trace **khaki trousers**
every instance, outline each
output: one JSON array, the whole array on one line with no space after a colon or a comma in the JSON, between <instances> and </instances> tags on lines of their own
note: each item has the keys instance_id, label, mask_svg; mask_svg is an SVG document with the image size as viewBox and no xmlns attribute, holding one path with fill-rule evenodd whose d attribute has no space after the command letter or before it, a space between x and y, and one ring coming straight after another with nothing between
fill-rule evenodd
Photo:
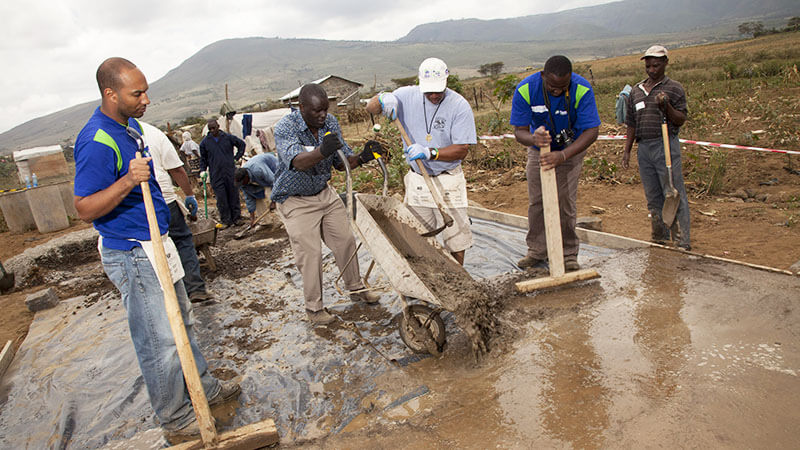
<instances>
[{"instance_id":1,"label":"khaki trousers","mask_svg":"<svg viewBox=\"0 0 800 450\"><path fill-rule=\"evenodd\" d=\"M322 261L321 240L332 251L337 265L342 273L346 289L355 290L362 287L357 257L353 259L343 272L342 269L356 249L355 240L350 227L346 209L339 196L329 186L314 196L292 196L282 203L278 203L276 209L286 229L295 258L296 265L302 276L306 310L315 311L323 310L322 291Z\"/></svg>"},{"instance_id":2,"label":"khaki trousers","mask_svg":"<svg viewBox=\"0 0 800 450\"><path fill-rule=\"evenodd\" d=\"M577 260L580 241L575 231L577 216L577 193L578 183L581 173L583 159L586 151L574 156L555 168L558 194L563 251L565 261ZM528 218L528 232L526 238L528 249L527 255L537 259L547 260L547 248L544 219L539 160L539 151L529 148L526 170L529 197Z\"/></svg>"}]
</instances>

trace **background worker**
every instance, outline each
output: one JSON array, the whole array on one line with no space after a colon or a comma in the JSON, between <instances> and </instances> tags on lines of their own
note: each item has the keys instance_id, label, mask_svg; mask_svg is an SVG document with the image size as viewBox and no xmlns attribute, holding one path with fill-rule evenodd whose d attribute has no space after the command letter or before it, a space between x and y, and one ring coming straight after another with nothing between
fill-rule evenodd
<instances>
[{"instance_id":1,"label":"background worker","mask_svg":"<svg viewBox=\"0 0 800 450\"><path fill-rule=\"evenodd\" d=\"M137 118L142 116L150 102L147 94L148 84L142 72L129 61L122 58L109 58L99 66L96 76L101 95L101 104L95 111L76 139L74 152L76 167L74 186L74 205L81 219L92 223L100 234L99 249L104 270L119 291L126 311L132 341L152 406L168 440L199 437L199 429L186 386L175 343L165 308L164 295L151 261L144 247L150 244L150 233L140 183L149 183L159 229L163 236L168 259L178 258L175 248L167 234L171 215L152 170L150 157L134 158L140 147L125 131L128 126L142 133ZM181 266L177 264L174 286L181 313L203 387L210 404L218 404L239 394L239 384L222 384L209 373L207 364L194 338L192 308L182 281Z\"/></svg>"},{"instance_id":2,"label":"background worker","mask_svg":"<svg viewBox=\"0 0 800 450\"><path fill-rule=\"evenodd\" d=\"M578 74L572 72L572 63L564 56L558 55L547 59L543 70L527 77L517 85L512 101L510 122L515 128L515 138L519 143L528 147L528 156L526 169L529 195L527 244L528 248L526 256L517 263L520 268L547 267L547 250L541 189L540 166L545 170L556 170L559 208L565 270L574 271L580 268L577 260L580 242L575 230L577 219L577 190L583 159L589 146L597 139L600 122L593 91L589 82ZM551 152L540 157L539 147L550 145Z\"/></svg>"},{"instance_id":3,"label":"background worker","mask_svg":"<svg viewBox=\"0 0 800 450\"><path fill-rule=\"evenodd\" d=\"M183 142L181 145L180 150L183 154L187 161L191 159L198 158L200 157L199 145L193 141L191 133L188 131L183 131L182 138Z\"/></svg>"},{"instance_id":4,"label":"background worker","mask_svg":"<svg viewBox=\"0 0 800 450\"><path fill-rule=\"evenodd\" d=\"M322 264L321 241L331 249L351 299L371 304L378 303L380 296L372 291L353 292L364 288L361 280L357 257L345 267L356 248L347 212L341 199L329 184L332 166L343 171L345 162L353 169L374 159L373 151L381 152L380 145L373 141L365 145L366 149L356 156L341 137L341 130L337 119L328 113L329 102L326 91L318 84L305 84L299 92L299 109L285 116L276 124L274 132L279 163L271 198L277 205L276 209L289 237L297 267L302 276L306 312L309 320L317 324L328 324L337 319L323 307L322 292ZM348 157L346 162L341 161L336 151L341 148Z\"/></svg>"},{"instance_id":5,"label":"background worker","mask_svg":"<svg viewBox=\"0 0 800 450\"><path fill-rule=\"evenodd\" d=\"M250 214L250 227L255 226L256 217L260 215L269 208L270 211L275 208L274 203L270 199L268 207L265 200L270 196L275 179L275 173L278 167L278 160L276 155L272 153L262 153L257 155L245 162L241 168L237 169L234 175L234 180L243 192L247 209ZM265 193L268 189L269 193Z\"/></svg>"},{"instance_id":6,"label":"background worker","mask_svg":"<svg viewBox=\"0 0 800 450\"><path fill-rule=\"evenodd\" d=\"M211 186L215 193L219 215L224 228L233 225L241 226L244 222L241 216L241 210L239 196L234 181L235 162L241 158L246 148L245 142L237 137L220 130L219 125L216 119L210 119L207 124L209 132L200 144L201 164L201 171L210 170ZM236 147L237 153L232 152Z\"/></svg>"},{"instance_id":7,"label":"background worker","mask_svg":"<svg viewBox=\"0 0 800 450\"><path fill-rule=\"evenodd\" d=\"M401 87L391 93L381 93L370 100L365 108L372 114L382 113L391 120L398 118L414 144L407 147L404 142L404 151L411 169L404 178L405 188L404 202L412 213L430 230L436 229L444 223L423 177L419 173L415 160L421 160L429 175L436 178L436 184L442 188L448 214L454 219L453 225L444 229L441 235L445 246L460 264L464 263L465 250L471 246L473 241L469 223L466 183L460 163L467 155L470 144L476 144L477 140L473 113L469 104L462 96L447 87L448 70L446 64L438 58L428 58L419 65L419 85Z\"/></svg>"},{"instance_id":8,"label":"background worker","mask_svg":"<svg viewBox=\"0 0 800 450\"><path fill-rule=\"evenodd\" d=\"M629 168L630 154L634 141L638 143L637 156L640 176L644 190L650 215L652 232L651 238L654 242L663 243L673 238L681 249L691 250L690 239L690 215L688 199L683 180L679 136L680 127L686 122L688 110L685 92L681 84L665 75L668 60L667 49L659 45L649 47L641 59L645 61L645 68L648 78L636 84L628 96L626 116L627 134L622 162L623 168ZM665 196L669 185L661 127L662 117L666 117L672 169L673 184L680 196L675 225L671 231L663 221L662 212Z\"/></svg>"},{"instance_id":9,"label":"background worker","mask_svg":"<svg viewBox=\"0 0 800 450\"><path fill-rule=\"evenodd\" d=\"M175 244L184 270L183 282L189 298L192 303L202 302L211 299L200 271L200 266L193 240L191 231L184 217L184 210L190 216L196 217L198 205L186 171L172 143L162 131L148 123L140 122L143 128L145 138L149 148L153 163L156 179L161 189L163 197L169 208L170 214L169 235ZM173 181L181 188L185 196L183 209L173 187Z\"/></svg>"}]
</instances>

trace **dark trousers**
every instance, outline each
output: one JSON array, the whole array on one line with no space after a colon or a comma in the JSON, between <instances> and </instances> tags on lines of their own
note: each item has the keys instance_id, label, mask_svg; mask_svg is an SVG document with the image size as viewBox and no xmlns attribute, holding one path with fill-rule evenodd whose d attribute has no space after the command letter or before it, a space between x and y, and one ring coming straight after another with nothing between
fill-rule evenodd
<instances>
[{"instance_id":1,"label":"dark trousers","mask_svg":"<svg viewBox=\"0 0 800 450\"><path fill-rule=\"evenodd\" d=\"M219 213L221 222L227 225L232 225L241 218L241 210L238 191L236 188L232 177L222 176L215 180L212 172L212 185L217 201L217 209Z\"/></svg>"},{"instance_id":2,"label":"dark trousers","mask_svg":"<svg viewBox=\"0 0 800 450\"><path fill-rule=\"evenodd\" d=\"M185 274L183 280L187 293L191 294L194 292L205 292L206 288L205 283L200 273L200 266L195 247L192 238L192 234L188 226L185 221L183 214L177 202L175 201L169 204L170 215L169 234L176 246Z\"/></svg>"}]
</instances>

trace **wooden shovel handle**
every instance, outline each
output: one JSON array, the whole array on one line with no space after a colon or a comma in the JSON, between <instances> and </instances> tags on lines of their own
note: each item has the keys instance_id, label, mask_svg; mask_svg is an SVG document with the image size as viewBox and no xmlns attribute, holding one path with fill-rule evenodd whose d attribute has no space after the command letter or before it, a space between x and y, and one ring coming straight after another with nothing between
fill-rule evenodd
<instances>
[{"instance_id":1,"label":"wooden shovel handle","mask_svg":"<svg viewBox=\"0 0 800 450\"><path fill-rule=\"evenodd\" d=\"M416 160L417 166L426 183L427 186L432 195L435 202L443 218L446 227L452 225L453 219L446 211L443 200L439 191L434 184L424 166L420 160ZM395 119L392 123L398 128L403 139L407 146L413 145L413 141L409 137L399 119Z\"/></svg>"},{"instance_id":2,"label":"wooden shovel handle","mask_svg":"<svg viewBox=\"0 0 800 450\"><path fill-rule=\"evenodd\" d=\"M663 121L661 126L662 130L662 137L664 149L666 166L669 168L671 167L671 158L669 140L668 133L668 129L666 121Z\"/></svg>"},{"instance_id":3,"label":"wooden shovel handle","mask_svg":"<svg viewBox=\"0 0 800 450\"><path fill-rule=\"evenodd\" d=\"M166 311L176 345L179 358L189 394L198 422L203 443L207 446L218 442L218 436L213 422L211 418L211 412L190 345L188 335L185 328L167 260L148 181L140 182L154 252L156 273L162 282ZM137 151L136 158L141 158L141 154Z\"/></svg>"}]
</instances>

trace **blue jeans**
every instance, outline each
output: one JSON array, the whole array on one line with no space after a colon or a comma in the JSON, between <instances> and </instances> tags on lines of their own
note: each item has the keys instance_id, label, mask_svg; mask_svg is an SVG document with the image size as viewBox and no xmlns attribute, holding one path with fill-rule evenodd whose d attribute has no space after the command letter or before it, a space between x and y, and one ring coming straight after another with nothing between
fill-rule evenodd
<instances>
[{"instance_id":1,"label":"blue jeans","mask_svg":"<svg viewBox=\"0 0 800 450\"><path fill-rule=\"evenodd\" d=\"M163 428L173 430L182 428L193 420L194 413L185 383L175 343L165 309L164 297L155 272L143 249L138 246L128 252L101 247L101 258L104 270L121 294L123 305L126 309L129 328L139 364L149 395L152 406ZM202 384L208 398L213 398L220 390L219 382L208 371L207 363L196 344L192 329L194 317L182 280L178 280L174 285L183 319Z\"/></svg>"},{"instance_id":2,"label":"blue jeans","mask_svg":"<svg viewBox=\"0 0 800 450\"><path fill-rule=\"evenodd\" d=\"M200 266L193 240L191 231L186 223L182 212L177 202L175 201L168 204L171 218L168 232L176 246L185 274L183 280L184 286L188 294L196 292L206 292L206 286L200 272Z\"/></svg>"},{"instance_id":3,"label":"blue jeans","mask_svg":"<svg viewBox=\"0 0 800 450\"><path fill-rule=\"evenodd\" d=\"M647 207L653 217L661 218L665 197L669 183L667 172L662 138L642 140L638 143L637 156L640 175L647 201ZM676 220L679 226L680 236L679 245L690 245L690 215L688 199L683 180L680 147L680 142L678 136L669 137L673 184L679 195L680 200L676 216Z\"/></svg>"}]
</instances>

